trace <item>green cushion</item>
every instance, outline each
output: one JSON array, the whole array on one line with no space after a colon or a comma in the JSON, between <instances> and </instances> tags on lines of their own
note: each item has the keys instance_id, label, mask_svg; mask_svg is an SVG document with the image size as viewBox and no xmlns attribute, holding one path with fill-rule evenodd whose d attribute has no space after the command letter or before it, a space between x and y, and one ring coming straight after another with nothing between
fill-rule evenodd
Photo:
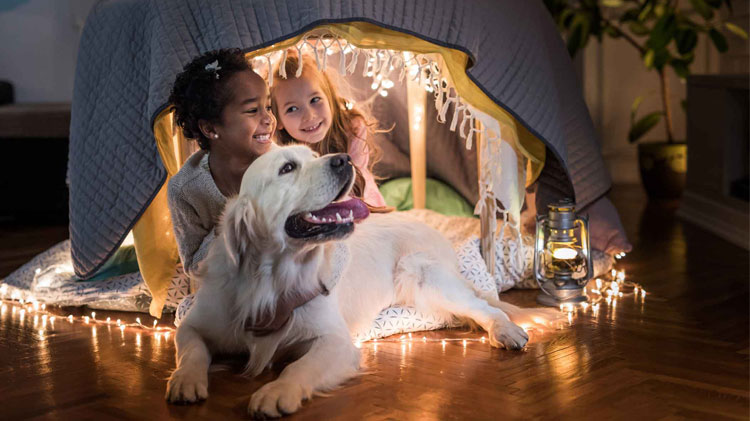
<instances>
[{"instance_id":1,"label":"green cushion","mask_svg":"<svg viewBox=\"0 0 750 421\"><path fill-rule=\"evenodd\" d=\"M450 186L440 181L428 178L426 181L426 208L440 213L445 215L456 216L473 217L473 206L470 204ZM410 178L397 178L384 183L378 187L388 205L393 207L400 211L413 209L412 183Z\"/></svg>"},{"instance_id":2,"label":"green cushion","mask_svg":"<svg viewBox=\"0 0 750 421\"><path fill-rule=\"evenodd\" d=\"M131 246L122 246L112 255L92 278L88 279L88 281L94 281L101 280L134 272L139 270L134 246L130 245Z\"/></svg>"}]
</instances>

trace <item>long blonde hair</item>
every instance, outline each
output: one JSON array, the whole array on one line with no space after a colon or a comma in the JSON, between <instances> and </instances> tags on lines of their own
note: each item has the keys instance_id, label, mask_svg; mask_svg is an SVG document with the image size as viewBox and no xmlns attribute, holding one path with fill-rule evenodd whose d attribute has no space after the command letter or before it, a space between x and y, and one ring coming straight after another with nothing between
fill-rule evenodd
<instances>
[{"instance_id":1,"label":"long blonde hair","mask_svg":"<svg viewBox=\"0 0 750 421\"><path fill-rule=\"evenodd\" d=\"M311 76L317 81L328 101L332 117L331 125L323 141L307 145L322 155L330 153L348 153L353 135L355 131L355 120L361 120L366 130L364 141L369 157L366 170L371 173L375 163L380 159L382 151L373 139L374 133L382 131L377 129L377 121L373 119L367 110L356 106L351 103L347 108L347 101L339 93L337 85L332 82L327 72L319 70L316 61L308 55L302 54L303 73ZM284 68L287 77L295 77L300 65L300 60L296 50L288 50ZM365 181L359 169L355 167L356 175L353 193L362 199L364 193ZM300 143L284 129L278 129L277 134L278 140L283 144ZM274 96L274 92L279 83L284 83L279 63L274 70L274 83L271 89L271 95ZM277 120L281 118L277 102L272 100L272 107ZM371 211L382 212L391 210L386 207L376 207L368 205Z\"/></svg>"}]
</instances>

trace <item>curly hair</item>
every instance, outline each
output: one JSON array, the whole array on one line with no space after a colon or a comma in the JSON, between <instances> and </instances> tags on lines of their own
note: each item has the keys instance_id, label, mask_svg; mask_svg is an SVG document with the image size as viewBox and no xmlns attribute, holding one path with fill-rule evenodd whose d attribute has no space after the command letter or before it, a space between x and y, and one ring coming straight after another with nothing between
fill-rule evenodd
<instances>
[{"instance_id":1,"label":"curly hair","mask_svg":"<svg viewBox=\"0 0 750 421\"><path fill-rule=\"evenodd\" d=\"M210 140L200 131L199 120L218 122L223 109L231 99L231 92L226 87L226 83L233 74L248 70L252 71L252 67L239 49L221 49L208 52L194 59L184 67L182 72L177 75L170 94L169 101L173 106L176 124L181 127L185 137L196 140L201 149L210 150Z\"/></svg>"}]
</instances>

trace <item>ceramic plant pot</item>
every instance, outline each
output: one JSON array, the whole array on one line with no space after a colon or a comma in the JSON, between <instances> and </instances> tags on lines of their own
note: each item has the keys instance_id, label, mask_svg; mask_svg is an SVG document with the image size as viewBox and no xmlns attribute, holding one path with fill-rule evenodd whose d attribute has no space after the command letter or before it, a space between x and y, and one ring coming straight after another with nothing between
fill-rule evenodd
<instances>
[{"instance_id":1,"label":"ceramic plant pot","mask_svg":"<svg viewBox=\"0 0 750 421\"><path fill-rule=\"evenodd\" d=\"M649 197L655 199L668 199L679 198L684 190L687 170L687 145L683 143L642 143L637 146L640 172L643 185Z\"/></svg>"}]
</instances>

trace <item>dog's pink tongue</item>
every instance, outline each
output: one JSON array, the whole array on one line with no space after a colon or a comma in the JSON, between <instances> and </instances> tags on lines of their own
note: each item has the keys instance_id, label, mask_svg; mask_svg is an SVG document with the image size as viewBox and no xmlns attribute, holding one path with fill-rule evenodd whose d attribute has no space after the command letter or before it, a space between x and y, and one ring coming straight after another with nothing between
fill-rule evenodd
<instances>
[{"instance_id":1,"label":"dog's pink tongue","mask_svg":"<svg viewBox=\"0 0 750 421\"><path fill-rule=\"evenodd\" d=\"M311 212L316 218L330 220L330 219L337 220L337 213L343 220L350 216L353 216L354 220L357 221L367 218L370 212L365 203L361 200L357 198L351 198L344 201L332 203L324 208L317 211Z\"/></svg>"}]
</instances>

